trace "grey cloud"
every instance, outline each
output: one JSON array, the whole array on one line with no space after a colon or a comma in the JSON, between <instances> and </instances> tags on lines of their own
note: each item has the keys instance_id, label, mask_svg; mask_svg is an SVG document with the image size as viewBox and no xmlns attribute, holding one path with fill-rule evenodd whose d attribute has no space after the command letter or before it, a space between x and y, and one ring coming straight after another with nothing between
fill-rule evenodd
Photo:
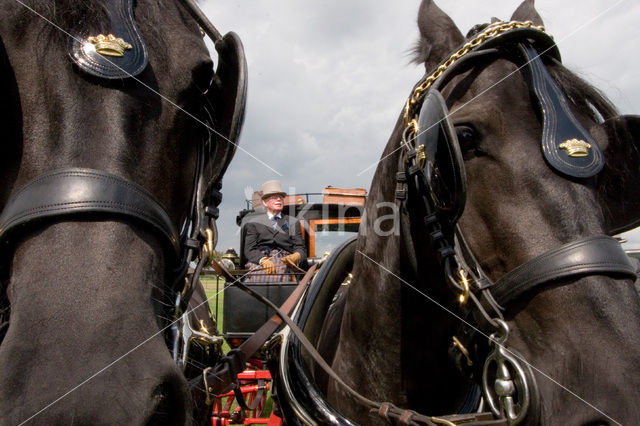
<instances>
[{"instance_id":1,"label":"grey cloud","mask_svg":"<svg viewBox=\"0 0 640 426\"><path fill-rule=\"evenodd\" d=\"M224 200L221 209L219 250L239 246L235 216L244 205L244 188L249 185L257 188L267 179L279 178L285 187L294 186L299 192L319 192L326 185L368 188L375 168L357 174L378 160L409 92L424 71L421 66L410 64L410 52L417 39L416 15L420 0L373 2L366 0L327 0L323 1L279 0L208 0L201 3L205 13L222 33L232 30L239 34L245 46L249 67L249 95L245 125L240 143L242 147L279 172L281 176L239 150L223 181ZM604 91L623 113L640 113L640 83L636 53L639 35L640 7L630 2L603 2L599 0L570 1L536 0L536 6L549 30L559 44L566 65ZM513 0L441 0L437 4L453 18L463 33L476 23L487 22L493 15L507 20L520 2ZM635 232L628 239L640 248L640 233Z\"/></svg>"}]
</instances>

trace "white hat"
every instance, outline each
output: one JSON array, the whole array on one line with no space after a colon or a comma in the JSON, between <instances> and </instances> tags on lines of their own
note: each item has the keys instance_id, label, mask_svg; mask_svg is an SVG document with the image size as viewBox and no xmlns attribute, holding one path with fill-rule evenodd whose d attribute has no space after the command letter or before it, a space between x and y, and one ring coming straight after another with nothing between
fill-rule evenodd
<instances>
[{"instance_id":1,"label":"white hat","mask_svg":"<svg viewBox=\"0 0 640 426\"><path fill-rule=\"evenodd\" d=\"M270 180L263 183L261 191L261 198L264 199L269 197L273 195L282 195L284 198L286 195L286 193L282 191L281 185L278 180Z\"/></svg>"}]
</instances>

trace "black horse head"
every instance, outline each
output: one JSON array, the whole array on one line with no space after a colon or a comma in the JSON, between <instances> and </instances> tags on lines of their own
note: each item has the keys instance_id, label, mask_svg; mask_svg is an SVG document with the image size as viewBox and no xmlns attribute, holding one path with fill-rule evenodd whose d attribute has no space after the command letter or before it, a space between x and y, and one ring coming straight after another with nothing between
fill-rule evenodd
<instances>
[{"instance_id":1,"label":"black horse head","mask_svg":"<svg viewBox=\"0 0 640 426\"><path fill-rule=\"evenodd\" d=\"M245 73L241 47L234 33L221 38L190 0L161 2L123 0L110 2L97 1L26 1L0 11L0 70L3 96L1 125L6 136L1 145L0 225L2 286L0 322L0 400L4 401L0 424L36 423L189 424L203 412L197 410L186 379L164 341L188 262L195 259L203 230L214 227L222 175L234 153L244 105ZM220 61L216 71L203 39L203 30L215 39Z\"/></svg>"},{"instance_id":2,"label":"black horse head","mask_svg":"<svg viewBox=\"0 0 640 426\"><path fill-rule=\"evenodd\" d=\"M637 141L638 117L618 117L613 107L596 91L562 66L557 49L541 27L542 23L530 0L523 2L509 22L482 26L465 38L449 17L430 0L422 1L418 19L421 39L416 50L428 73L414 88L382 157L373 180L358 243L333 366L340 377L370 400L385 401L429 415L474 411L484 381L485 402L496 403L498 391L504 401L494 409L519 424L582 424L637 423L640 418L637 402L640 377L637 373L640 310L633 266L610 235L638 225L640 203L637 190L640 158ZM368 410L334 382L328 383L329 402L349 419L376 424ZM398 232L380 236L374 230L385 212L379 206L391 200L398 206ZM565 140L555 137L567 127L577 135ZM502 352L496 341L506 344L511 353ZM525 392L522 382L532 385Z\"/></svg>"}]
</instances>

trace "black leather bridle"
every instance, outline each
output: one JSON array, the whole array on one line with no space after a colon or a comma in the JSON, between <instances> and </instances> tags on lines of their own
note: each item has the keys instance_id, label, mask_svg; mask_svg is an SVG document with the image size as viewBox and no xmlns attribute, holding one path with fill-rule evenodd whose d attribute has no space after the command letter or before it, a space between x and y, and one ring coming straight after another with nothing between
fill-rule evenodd
<instances>
[{"instance_id":1,"label":"black leather bridle","mask_svg":"<svg viewBox=\"0 0 640 426\"><path fill-rule=\"evenodd\" d=\"M222 36L208 20L193 0L180 0L202 29L215 42L219 63L210 87L201 96L208 134L199 143L190 204L187 208L186 220L179 231L160 202L142 186L121 177L99 170L76 168L58 169L36 177L12 194L0 216L0 278L9 276L13 245L23 232L34 226L81 219L103 220L122 219L150 228L160 239L165 247L173 277L172 289L177 295L174 316L182 322L188 322L187 305L198 279L198 273L206 263L211 261L217 237L216 220L219 214L218 206L221 201L222 177L234 154L244 117L247 81L246 64L243 47L238 36L232 32ZM147 50L135 22L133 12L133 0L115 0L106 4L112 30L125 36L134 47L134 52L121 58L101 56L92 49L86 50L86 35L80 34L70 39L69 54L80 71L101 79L131 79L144 70L148 63ZM174 359L183 367L186 363L187 351L184 344L184 324L173 327L172 347ZM187 274L188 266L193 261L197 261L196 273ZM211 343L218 343L219 339L211 336Z\"/></svg>"},{"instance_id":2,"label":"black leather bridle","mask_svg":"<svg viewBox=\"0 0 640 426\"><path fill-rule=\"evenodd\" d=\"M423 221L446 277L464 304L470 301L465 309L471 322L488 331L490 352L483 360L482 385L484 398L496 417L504 417L512 424L535 424L538 420L540 404L534 376L522 357L505 345L509 334L509 328L502 313L520 299L540 291L551 284L566 285L586 276L603 275L618 278L637 279L635 268L617 240L605 235L597 235L573 241L545 253L512 270L495 282L484 272L468 246L457 223L463 211L466 195L466 176L455 131L448 119L448 109L438 90L457 75L479 65L484 67L498 57L512 60L519 66L537 101L543 125L541 148L549 167L563 177L578 180L595 176L604 167L604 156L593 138L574 116L562 91L547 70L542 58L560 62L560 57L554 42L543 30L529 22L499 23L490 25L437 68L417 84L405 107L405 126L402 147L404 153L397 179L397 199L404 204L409 192L417 195ZM572 139L580 153L574 156L567 147ZM468 357L466 346L458 340L454 345ZM480 333L473 333L466 342L470 347Z\"/></svg>"}]
</instances>

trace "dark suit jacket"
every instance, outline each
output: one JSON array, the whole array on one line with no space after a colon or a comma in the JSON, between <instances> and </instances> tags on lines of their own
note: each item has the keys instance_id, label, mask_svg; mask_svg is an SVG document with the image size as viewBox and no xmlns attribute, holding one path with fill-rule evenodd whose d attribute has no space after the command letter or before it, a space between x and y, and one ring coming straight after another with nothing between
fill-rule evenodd
<instances>
[{"instance_id":1,"label":"dark suit jacket","mask_svg":"<svg viewBox=\"0 0 640 426\"><path fill-rule=\"evenodd\" d=\"M251 220L244 224L245 232L243 251L244 257L250 262L258 264L260 259L266 255L259 249L262 247L277 248L281 248L291 253L296 252L300 254L302 260L306 260L306 252L299 221L295 217L284 215L278 220L276 229L273 229L271 221L266 213L252 217Z\"/></svg>"}]
</instances>

